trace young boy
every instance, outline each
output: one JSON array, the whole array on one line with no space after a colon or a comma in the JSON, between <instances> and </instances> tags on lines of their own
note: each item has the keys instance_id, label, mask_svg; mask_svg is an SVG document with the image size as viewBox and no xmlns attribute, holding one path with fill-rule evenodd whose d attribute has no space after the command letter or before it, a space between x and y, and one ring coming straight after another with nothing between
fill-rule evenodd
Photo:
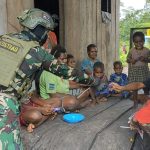
<instances>
[{"instance_id":1,"label":"young boy","mask_svg":"<svg viewBox=\"0 0 150 150\"><path fill-rule=\"evenodd\" d=\"M21 124L27 126L28 133L29 132L33 132L33 129L41 124L46 120L49 118L55 118L56 114L55 109L59 108L65 112L67 110L71 111L75 110L78 105L78 101L75 96L68 95L70 87L71 88L79 88L79 84L72 83L67 80L61 78L49 72L45 71L43 71L40 77L40 86L39 84L40 90L40 96L35 95L29 100L26 103L22 104L20 119Z\"/></svg>"},{"instance_id":2,"label":"young boy","mask_svg":"<svg viewBox=\"0 0 150 150\"><path fill-rule=\"evenodd\" d=\"M101 62L96 62L93 67L93 76L95 80L95 82L93 86L93 90L95 91L95 95L97 100L97 103L104 101L107 101L107 96L109 96L108 81L108 80L104 72L104 64Z\"/></svg>"},{"instance_id":3,"label":"young boy","mask_svg":"<svg viewBox=\"0 0 150 150\"><path fill-rule=\"evenodd\" d=\"M124 85L128 84L128 78L126 74L122 73L123 69L123 67L121 61L115 61L113 64L114 68L114 72L116 73L111 74L110 77L109 82L112 83L110 82L118 83L118 84L123 86ZM113 91L111 92L113 96L121 96L123 98L127 98L129 96L129 92L125 91L121 93L122 94L115 92L117 91Z\"/></svg>"},{"instance_id":4,"label":"young boy","mask_svg":"<svg viewBox=\"0 0 150 150\"><path fill-rule=\"evenodd\" d=\"M85 101L90 96L92 100L92 104L96 105L95 104L95 102L96 100L90 87L85 87L87 88L80 86L80 88L78 88L70 89L70 92L68 92L72 95L77 96L77 97L79 100L80 101ZM67 56L67 64L70 70L67 72L70 72L70 76L69 80L73 80L74 79L73 74L77 74L78 73L79 75L80 71L75 68L76 64L76 62L73 55L69 54Z\"/></svg>"},{"instance_id":5,"label":"young boy","mask_svg":"<svg viewBox=\"0 0 150 150\"><path fill-rule=\"evenodd\" d=\"M87 46L87 50L88 58L84 59L81 64L81 70L90 76L92 76L93 68L94 63L99 61L97 58L97 54L98 50L97 52L97 46L94 44L90 44Z\"/></svg>"}]
</instances>

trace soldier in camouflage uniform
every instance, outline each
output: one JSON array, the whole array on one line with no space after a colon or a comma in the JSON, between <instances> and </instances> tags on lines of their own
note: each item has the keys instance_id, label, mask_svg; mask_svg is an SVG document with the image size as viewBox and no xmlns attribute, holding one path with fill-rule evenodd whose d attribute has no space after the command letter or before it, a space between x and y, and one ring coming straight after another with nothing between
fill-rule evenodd
<instances>
[{"instance_id":1,"label":"soldier in camouflage uniform","mask_svg":"<svg viewBox=\"0 0 150 150\"><path fill-rule=\"evenodd\" d=\"M41 65L43 61L48 61L52 62L54 58L44 50L40 47L45 41L48 30L52 30L54 27L54 23L50 15L38 9L32 9L24 12L22 16L18 17L20 23L25 29L20 33L4 35L0 37L0 57L1 63L0 61L1 67L0 65L1 70L0 79L0 134L0 149L5 150L16 150L23 149L22 142L21 143L19 124L18 118L19 112L19 105L18 100L24 95L25 95L29 88L36 72ZM53 68L53 64L51 64L51 68Z\"/></svg>"},{"instance_id":2,"label":"soldier in camouflage uniform","mask_svg":"<svg viewBox=\"0 0 150 150\"><path fill-rule=\"evenodd\" d=\"M31 86L32 81L36 72L42 65L49 71L58 75L67 77L68 73L68 69L66 66L62 65L57 66L54 60L54 57L47 52L43 49L41 47L45 41L47 37L47 32L53 29L55 25L50 15L43 11L38 9L31 9L23 12L23 14L18 18L20 24L25 28L20 33L4 35L0 36L0 67L1 71L0 78L0 149L5 150L17 150L23 149L22 142L21 142L19 125L18 116L20 112L19 108L20 106L18 102L27 92Z\"/></svg>"}]
</instances>

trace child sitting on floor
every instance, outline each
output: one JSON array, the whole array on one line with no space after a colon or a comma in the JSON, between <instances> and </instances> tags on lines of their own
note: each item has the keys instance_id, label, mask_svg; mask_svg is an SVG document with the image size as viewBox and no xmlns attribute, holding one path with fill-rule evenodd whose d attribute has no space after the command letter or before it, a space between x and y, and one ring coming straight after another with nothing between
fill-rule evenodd
<instances>
[{"instance_id":1,"label":"child sitting on floor","mask_svg":"<svg viewBox=\"0 0 150 150\"><path fill-rule=\"evenodd\" d=\"M66 94L69 92L69 88L79 88L79 84L72 83L67 80L61 78L49 72L45 71L43 71L40 77L40 96L36 95L34 95L29 99L28 99L22 103L20 118L20 121L21 125L27 126L27 128L28 132L32 132L35 127L37 127L49 118L55 118L56 114L55 109L60 109L61 112L69 111L74 111L78 105L78 101L76 97Z\"/></svg>"},{"instance_id":2,"label":"child sitting on floor","mask_svg":"<svg viewBox=\"0 0 150 150\"><path fill-rule=\"evenodd\" d=\"M107 77L104 72L104 64L101 62L96 62L93 67L93 76L95 80L95 82L93 86L92 85L94 92L95 90L95 94L97 102L98 103L103 101L107 101L107 98L109 95L108 81Z\"/></svg>"},{"instance_id":3,"label":"child sitting on floor","mask_svg":"<svg viewBox=\"0 0 150 150\"><path fill-rule=\"evenodd\" d=\"M113 82L118 84L122 86L126 85L127 83L128 85L128 78L126 74L122 73L123 69L123 67L121 61L115 61L113 64L114 68L114 72L116 72L110 75L110 79L109 80L110 84ZM125 91L121 93L117 93L117 92L113 90L114 91L111 91L112 96L121 96L123 98L127 98L129 96L129 92Z\"/></svg>"},{"instance_id":4,"label":"child sitting on floor","mask_svg":"<svg viewBox=\"0 0 150 150\"><path fill-rule=\"evenodd\" d=\"M83 99L88 98L88 95L91 97L92 103L93 104L95 104L96 100L94 96L93 92L90 87L85 87L87 88L83 87L79 87L81 88L70 89L70 95L77 96L77 98ZM74 56L70 54L68 54L67 57L67 63L69 70L69 72L68 70L70 76L69 80L73 80L74 78L74 74L80 73L80 71L75 68L76 64L76 62ZM85 93L86 93L88 94L84 94Z\"/></svg>"}]
</instances>

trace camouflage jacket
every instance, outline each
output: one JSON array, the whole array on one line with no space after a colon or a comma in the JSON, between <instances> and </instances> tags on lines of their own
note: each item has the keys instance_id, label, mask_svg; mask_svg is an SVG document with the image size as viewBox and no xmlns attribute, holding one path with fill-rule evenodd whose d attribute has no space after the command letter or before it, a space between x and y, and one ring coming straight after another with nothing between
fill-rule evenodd
<instances>
[{"instance_id":1,"label":"camouflage jacket","mask_svg":"<svg viewBox=\"0 0 150 150\"><path fill-rule=\"evenodd\" d=\"M13 93L15 92L15 96L19 97L19 98L26 94L31 86L32 81L38 70L41 68L42 64L42 63L47 62L49 63L48 71L57 75L66 78L64 79L69 79L69 72L68 74L69 69L66 64L59 65L57 64L57 60L50 54L41 47L39 46L38 45L37 47L30 49L28 53L25 57L22 63L19 68L16 72L16 75L13 81L13 86L9 86L6 90L6 92ZM85 83L83 84L89 83L89 79L90 81L92 80L88 77L83 75L83 76L80 75L75 77L75 81L78 82ZM20 33L13 36L17 36L18 38L28 40L28 37Z\"/></svg>"}]
</instances>

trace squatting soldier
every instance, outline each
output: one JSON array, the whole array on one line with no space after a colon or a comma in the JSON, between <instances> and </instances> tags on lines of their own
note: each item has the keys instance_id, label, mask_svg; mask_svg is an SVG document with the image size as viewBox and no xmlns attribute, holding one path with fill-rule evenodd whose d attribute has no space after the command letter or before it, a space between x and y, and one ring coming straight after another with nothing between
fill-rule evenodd
<instances>
[{"instance_id":1,"label":"squatting soldier","mask_svg":"<svg viewBox=\"0 0 150 150\"><path fill-rule=\"evenodd\" d=\"M18 101L28 90L34 77L34 75L37 70L45 60L52 61L53 57L40 47L46 41L47 35L48 30L53 30L55 25L50 15L45 12L38 9L33 9L23 12L22 16L18 17L20 24L25 28L19 33L3 35L0 38L0 67L1 71L0 78L0 132L0 149L5 150L10 150L23 149L23 148L20 136L19 122L18 118L19 112L19 105Z\"/></svg>"},{"instance_id":2,"label":"squatting soldier","mask_svg":"<svg viewBox=\"0 0 150 150\"><path fill-rule=\"evenodd\" d=\"M18 116L20 112L19 109L19 101L27 92L31 86L32 81L37 71L45 61L45 68L51 72L57 74L57 73L61 76L68 76L68 68L63 66L56 66L53 56L41 48L47 38L47 34L49 30L54 30L55 24L51 16L45 12L39 9L33 9L24 11L22 15L18 17L19 23L23 26L23 30L20 33L10 34L0 36L0 67L1 71L0 76L0 149L5 150L10 150L23 149L22 142L21 143L19 124ZM79 78L78 81L82 81ZM84 80L84 78L81 79Z\"/></svg>"},{"instance_id":3,"label":"squatting soldier","mask_svg":"<svg viewBox=\"0 0 150 150\"><path fill-rule=\"evenodd\" d=\"M0 37L0 66L1 70L0 79L0 134L0 149L5 150L10 150L23 149L23 148L20 136L19 122L18 118L19 112L19 105L18 100L27 92L31 85L31 83L34 78L35 73L44 61L48 61L52 62L55 58L39 46L46 42L45 41L47 37L47 32L53 29L55 25L50 15L45 12L38 9L33 9L25 11L18 19L20 24L25 28L20 32L22 33L10 34L4 35ZM49 69L54 68L52 63Z\"/></svg>"}]
</instances>

